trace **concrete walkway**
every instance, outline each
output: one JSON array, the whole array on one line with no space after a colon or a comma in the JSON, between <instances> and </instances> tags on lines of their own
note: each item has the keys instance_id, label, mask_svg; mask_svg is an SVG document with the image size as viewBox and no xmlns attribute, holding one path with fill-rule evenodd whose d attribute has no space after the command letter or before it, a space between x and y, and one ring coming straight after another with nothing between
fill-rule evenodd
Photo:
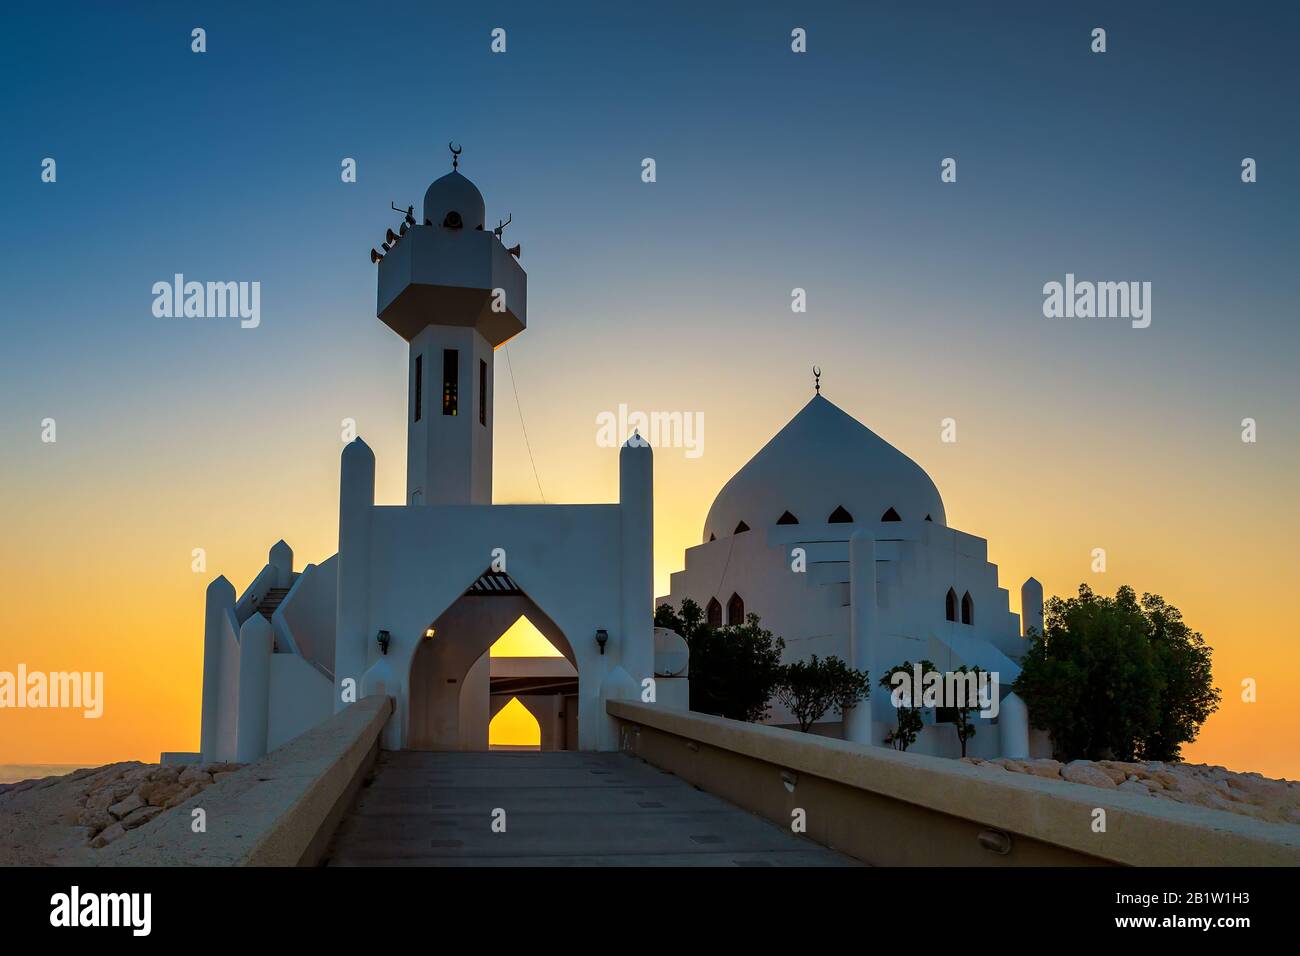
<instances>
[{"instance_id":1,"label":"concrete walkway","mask_svg":"<svg viewBox=\"0 0 1300 956\"><path fill-rule=\"evenodd\" d=\"M327 856L327 865L534 866L847 866L857 862L773 825L628 755L573 752L523 753L444 753L404 751L381 753L376 775L340 826ZM494 809L505 810L505 832L493 832Z\"/></svg>"}]
</instances>

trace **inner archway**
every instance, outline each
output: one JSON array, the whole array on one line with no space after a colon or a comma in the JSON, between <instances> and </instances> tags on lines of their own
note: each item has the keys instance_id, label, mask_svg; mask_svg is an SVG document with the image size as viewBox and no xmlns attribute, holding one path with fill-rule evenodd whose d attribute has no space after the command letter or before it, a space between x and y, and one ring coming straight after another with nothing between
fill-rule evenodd
<instances>
[{"instance_id":1,"label":"inner archway","mask_svg":"<svg viewBox=\"0 0 1300 956\"><path fill-rule=\"evenodd\" d=\"M491 750L496 743L512 747L532 746L530 735L526 745L496 739L493 721L512 702L541 727L536 746L543 750L578 749L578 676L576 657L566 637L549 616L505 573L487 571L430 625L412 657L410 667L406 745L413 750ZM513 706L501 729L523 721Z\"/></svg>"},{"instance_id":2,"label":"inner archway","mask_svg":"<svg viewBox=\"0 0 1300 956\"><path fill-rule=\"evenodd\" d=\"M512 697L491 719L489 725L489 750L520 751L541 751L541 727L538 721L520 701L518 697Z\"/></svg>"}]
</instances>

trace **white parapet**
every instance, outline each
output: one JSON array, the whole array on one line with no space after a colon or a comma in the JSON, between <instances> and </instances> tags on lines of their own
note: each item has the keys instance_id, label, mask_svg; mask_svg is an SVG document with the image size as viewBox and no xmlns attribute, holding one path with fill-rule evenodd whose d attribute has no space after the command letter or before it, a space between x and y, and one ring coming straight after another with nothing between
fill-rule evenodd
<instances>
[{"instance_id":1,"label":"white parapet","mask_svg":"<svg viewBox=\"0 0 1300 956\"><path fill-rule=\"evenodd\" d=\"M654 675L653 517L653 456L649 443L635 436L626 442L619 453L620 483L619 497L621 532L621 628L614 642L617 655L614 660L620 663L637 687Z\"/></svg>"},{"instance_id":2,"label":"white parapet","mask_svg":"<svg viewBox=\"0 0 1300 956\"><path fill-rule=\"evenodd\" d=\"M849 544L851 659L850 664L854 669L871 671L873 665L873 650L877 629L876 560L874 535L865 528L853 532ZM872 727L872 707L869 701L847 709L844 715L844 739L859 743L875 743L875 736Z\"/></svg>"},{"instance_id":3,"label":"white parapet","mask_svg":"<svg viewBox=\"0 0 1300 956\"><path fill-rule=\"evenodd\" d=\"M256 613L245 622L240 631L239 662L239 701L237 715L236 746L236 760L241 763L248 763L261 758L267 751L270 680L273 632L270 622L261 613Z\"/></svg>"},{"instance_id":4,"label":"white parapet","mask_svg":"<svg viewBox=\"0 0 1300 956\"><path fill-rule=\"evenodd\" d=\"M357 690L368 665L368 642L374 638L368 632L370 577L370 525L374 502L375 458L370 448L358 437L345 447L341 457L339 543L337 570L337 605L334 664L335 688L334 708L336 712L345 706L343 690L344 681L351 680Z\"/></svg>"},{"instance_id":5,"label":"white parapet","mask_svg":"<svg viewBox=\"0 0 1300 956\"><path fill-rule=\"evenodd\" d=\"M1013 759L1029 759L1029 719L1026 705L1016 694L1010 693L1001 701L998 722L999 748L1001 756Z\"/></svg>"},{"instance_id":6,"label":"white parapet","mask_svg":"<svg viewBox=\"0 0 1300 956\"><path fill-rule=\"evenodd\" d=\"M1031 628L1038 634L1043 633L1044 617L1044 597L1042 584L1030 576L1021 587L1021 620L1022 636L1027 636Z\"/></svg>"},{"instance_id":7,"label":"white parapet","mask_svg":"<svg viewBox=\"0 0 1300 956\"><path fill-rule=\"evenodd\" d=\"M293 566L293 551L282 538L270 550L268 556L268 564L276 569L276 588L289 588L292 582Z\"/></svg>"},{"instance_id":8,"label":"white parapet","mask_svg":"<svg viewBox=\"0 0 1300 956\"><path fill-rule=\"evenodd\" d=\"M224 635L224 617L234 610L236 597L234 586L222 575L210 583L207 589L205 613L200 751L205 762L217 761L219 751L222 654Z\"/></svg>"}]
</instances>

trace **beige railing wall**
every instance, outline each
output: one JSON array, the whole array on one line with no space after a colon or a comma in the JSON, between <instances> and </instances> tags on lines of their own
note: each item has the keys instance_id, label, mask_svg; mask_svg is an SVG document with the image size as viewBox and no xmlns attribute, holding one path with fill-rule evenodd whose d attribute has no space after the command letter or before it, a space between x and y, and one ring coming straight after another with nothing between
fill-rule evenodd
<instances>
[{"instance_id":1,"label":"beige railing wall","mask_svg":"<svg viewBox=\"0 0 1300 956\"><path fill-rule=\"evenodd\" d=\"M1236 814L1022 774L994 774L954 760L895 751L771 727L625 701L609 701L606 711L619 722L623 749L711 793L786 827L802 810L808 838L874 865L1106 865L1185 866L1300 865L1300 827L1267 823Z\"/></svg>"},{"instance_id":2,"label":"beige railing wall","mask_svg":"<svg viewBox=\"0 0 1300 956\"><path fill-rule=\"evenodd\" d=\"M187 802L97 852L96 865L157 866L314 865L322 860L337 825L349 808L377 757L379 736L394 707L391 697L366 697L259 760L207 788ZM206 830L197 833L193 827L194 810L202 809Z\"/></svg>"}]
</instances>

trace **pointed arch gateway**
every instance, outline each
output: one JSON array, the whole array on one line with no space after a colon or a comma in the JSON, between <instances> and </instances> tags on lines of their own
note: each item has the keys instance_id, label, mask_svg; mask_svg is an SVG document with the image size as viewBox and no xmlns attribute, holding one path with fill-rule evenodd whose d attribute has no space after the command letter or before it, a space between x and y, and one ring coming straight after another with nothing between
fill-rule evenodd
<instances>
[{"instance_id":1,"label":"pointed arch gateway","mask_svg":"<svg viewBox=\"0 0 1300 956\"><path fill-rule=\"evenodd\" d=\"M514 700L540 725L540 746L542 750L578 749L578 660L565 633L509 574L489 571L483 573L427 627L409 662L404 741L408 750L489 750L495 717ZM518 644L504 656L494 656L491 649L505 636L521 629L521 622L537 635ZM548 643L557 653L549 655L541 646ZM512 707L518 725L526 723Z\"/></svg>"}]
</instances>

